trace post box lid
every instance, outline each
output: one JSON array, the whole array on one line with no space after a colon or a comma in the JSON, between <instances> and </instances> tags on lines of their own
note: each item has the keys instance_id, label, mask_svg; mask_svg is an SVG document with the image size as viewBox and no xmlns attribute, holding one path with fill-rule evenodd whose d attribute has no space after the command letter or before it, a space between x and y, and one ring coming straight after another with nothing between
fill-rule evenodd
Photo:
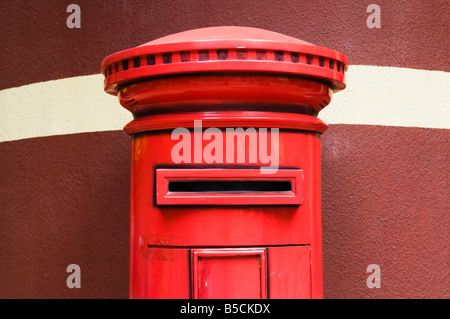
<instances>
[{"instance_id":1,"label":"post box lid","mask_svg":"<svg viewBox=\"0 0 450 319\"><path fill-rule=\"evenodd\" d=\"M177 33L148 42L139 46L115 53L107 57L102 61L101 70L105 77L104 86L106 92L115 95L121 86L150 78L171 75L202 73L226 73L235 72L263 73L296 76L328 83L333 91L338 91L345 88L345 72L348 67L348 60L346 56L339 52L278 33L256 28L232 26L203 28Z\"/></svg>"}]
</instances>

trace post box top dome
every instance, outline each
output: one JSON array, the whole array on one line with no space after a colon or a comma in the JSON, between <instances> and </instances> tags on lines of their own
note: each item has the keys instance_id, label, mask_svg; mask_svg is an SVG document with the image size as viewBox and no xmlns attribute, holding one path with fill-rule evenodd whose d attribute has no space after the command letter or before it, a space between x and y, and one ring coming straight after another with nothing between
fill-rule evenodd
<instances>
[{"instance_id":1,"label":"post box top dome","mask_svg":"<svg viewBox=\"0 0 450 319\"><path fill-rule=\"evenodd\" d=\"M173 34L151 41L139 46L115 53L107 57L102 61L101 70L105 77L104 86L106 92L115 95L121 86L160 76L200 73L230 73L243 72L302 77L328 83L333 91L338 91L345 88L345 72L348 67L348 60L346 56L334 50L319 46L282 34L257 28L230 26L222 26L196 29Z\"/></svg>"},{"instance_id":2,"label":"post box top dome","mask_svg":"<svg viewBox=\"0 0 450 319\"><path fill-rule=\"evenodd\" d=\"M220 26L216 27L212 27L190 30L177 33L162 37L144 44L141 46L169 43L178 43L194 41L206 41L229 40L247 40L252 41L256 40L263 41L280 41L297 43L309 45L313 45L313 44L279 33L258 28L234 26Z\"/></svg>"}]
</instances>

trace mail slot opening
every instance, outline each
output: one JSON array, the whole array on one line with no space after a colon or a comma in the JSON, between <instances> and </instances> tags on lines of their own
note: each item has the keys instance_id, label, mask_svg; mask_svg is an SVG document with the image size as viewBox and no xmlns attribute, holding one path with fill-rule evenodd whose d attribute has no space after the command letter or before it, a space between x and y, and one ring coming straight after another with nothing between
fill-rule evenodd
<instances>
[{"instance_id":1,"label":"mail slot opening","mask_svg":"<svg viewBox=\"0 0 450 319\"><path fill-rule=\"evenodd\" d=\"M260 180L254 181L232 180L190 180L188 181L170 181L168 186L169 192L179 192L190 193L195 192L224 193L267 192L292 192L292 186L290 181L282 181Z\"/></svg>"},{"instance_id":2,"label":"mail slot opening","mask_svg":"<svg viewBox=\"0 0 450 319\"><path fill-rule=\"evenodd\" d=\"M197 169L171 169L157 168L156 173L156 205L301 205L303 200L303 171L299 169L281 169L272 174L261 174L260 169L209 169L205 168Z\"/></svg>"}]
</instances>

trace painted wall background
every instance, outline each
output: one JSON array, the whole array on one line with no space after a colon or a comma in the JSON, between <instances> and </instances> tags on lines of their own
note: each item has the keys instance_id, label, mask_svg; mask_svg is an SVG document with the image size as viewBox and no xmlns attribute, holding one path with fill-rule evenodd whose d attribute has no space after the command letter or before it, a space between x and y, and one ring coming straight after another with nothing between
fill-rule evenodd
<instances>
[{"instance_id":1,"label":"painted wall background","mask_svg":"<svg viewBox=\"0 0 450 319\"><path fill-rule=\"evenodd\" d=\"M448 298L449 170L449 102L450 64L448 57L450 24L447 14L450 8L448 1L376 1L381 9L381 29L369 29L366 24L368 1L352 1L239 1L37 1L21 0L0 3L0 34L4 44L0 49L1 74L0 83L0 298L128 298L129 156L130 139L121 129L132 117L120 106L115 98L103 92L100 61L108 55L175 32L207 26L234 25L257 27L279 32L340 51L349 56L348 89L336 94L331 104L318 116L331 125L323 136L322 157L323 248L324 258L324 292L326 298ZM381 288L366 288L366 266L377 263L381 268ZM67 6L74 2L81 7L81 29L67 29ZM81 265L81 289L68 289L66 267L73 263Z\"/></svg>"}]
</instances>

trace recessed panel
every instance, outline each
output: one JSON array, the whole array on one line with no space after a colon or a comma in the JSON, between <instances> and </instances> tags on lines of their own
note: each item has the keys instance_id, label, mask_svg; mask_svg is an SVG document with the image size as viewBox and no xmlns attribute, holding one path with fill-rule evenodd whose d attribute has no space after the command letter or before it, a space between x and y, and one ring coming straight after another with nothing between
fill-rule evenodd
<instances>
[{"instance_id":1,"label":"recessed panel","mask_svg":"<svg viewBox=\"0 0 450 319\"><path fill-rule=\"evenodd\" d=\"M311 269L310 246L291 246L271 247L267 248L268 254L268 263L269 299L307 299L311 298Z\"/></svg>"},{"instance_id":2,"label":"recessed panel","mask_svg":"<svg viewBox=\"0 0 450 319\"><path fill-rule=\"evenodd\" d=\"M192 263L193 297L200 299L255 299L266 298L267 294L266 287L266 262L265 249L194 249L192 252Z\"/></svg>"}]
</instances>

